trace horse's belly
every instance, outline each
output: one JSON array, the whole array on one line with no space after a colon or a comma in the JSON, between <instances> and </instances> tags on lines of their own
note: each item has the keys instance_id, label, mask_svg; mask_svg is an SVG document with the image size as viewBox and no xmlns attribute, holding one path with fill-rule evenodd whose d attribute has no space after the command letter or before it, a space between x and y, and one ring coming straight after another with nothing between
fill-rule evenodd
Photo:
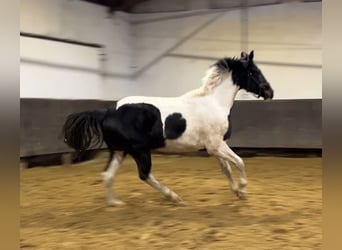
<instances>
[{"instance_id":1,"label":"horse's belly","mask_svg":"<svg viewBox=\"0 0 342 250\"><path fill-rule=\"evenodd\" d=\"M202 149L204 149L204 147L200 148L198 147L194 147L188 146L190 147L184 147L184 145L177 146L171 145L173 146L167 146L160 148L155 149L155 151L165 153L187 153L196 152Z\"/></svg>"},{"instance_id":2,"label":"horse's belly","mask_svg":"<svg viewBox=\"0 0 342 250\"><path fill-rule=\"evenodd\" d=\"M180 139L170 140L166 140L165 142L165 146L161 148L156 149L156 151L172 153L172 152L177 153L191 152L195 152L205 148L205 144L197 140L187 140L183 137L178 138Z\"/></svg>"}]
</instances>

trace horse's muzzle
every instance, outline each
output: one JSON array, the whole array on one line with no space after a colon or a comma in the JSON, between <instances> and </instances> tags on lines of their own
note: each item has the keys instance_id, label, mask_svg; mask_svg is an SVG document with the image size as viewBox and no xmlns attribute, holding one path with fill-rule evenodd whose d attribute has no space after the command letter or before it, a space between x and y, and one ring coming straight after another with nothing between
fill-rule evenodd
<instances>
[{"instance_id":1,"label":"horse's muzzle","mask_svg":"<svg viewBox=\"0 0 342 250\"><path fill-rule=\"evenodd\" d=\"M264 93L264 100L268 101L273 99L274 94L273 89L270 88L270 89L265 90Z\"/></svg>"}]
</instances>

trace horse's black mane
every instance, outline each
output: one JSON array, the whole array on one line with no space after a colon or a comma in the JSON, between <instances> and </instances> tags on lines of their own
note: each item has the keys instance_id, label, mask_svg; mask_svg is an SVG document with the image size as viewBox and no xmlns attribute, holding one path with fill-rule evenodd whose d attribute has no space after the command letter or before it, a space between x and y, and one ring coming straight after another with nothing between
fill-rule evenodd
<instances>
[{"instance_id":1,"label":"horse's black mane","mask_svg":"<svg viewBox=\"0 0 342 250\"><path fill-rule=\"evenodd\" d=\"M234 84L238 85L241 89L242 88L246 89L247 78L246 73L246 69L243 63L242 59L234 57L224 57L216 62L213 66L216 66L219 70L219 71L223 73L229 71L227 72L231 72Z\"/></svg>"},{"instance_id":2,"label":"horse's black mane","mask_svg":"<svg viewBox=\"0 0 342 250\"><path fill-rule=\"evenodd\" d=\"M237 65L237 64L241 64L241 60L235 57L225 57L219 60L213 65L219 68L221 70L226 71L226 70L230 71L235 68L237 67L233 67Z\"/></svg>"}]
</instances>

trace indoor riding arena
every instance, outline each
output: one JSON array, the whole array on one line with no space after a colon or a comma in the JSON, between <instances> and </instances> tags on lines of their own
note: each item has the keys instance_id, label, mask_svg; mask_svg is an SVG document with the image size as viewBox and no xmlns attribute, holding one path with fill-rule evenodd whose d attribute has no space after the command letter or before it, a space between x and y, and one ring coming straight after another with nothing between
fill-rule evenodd
<instances>
[{"instance_id":1,"label":"indoor riding arena","mask_svg":"<svg viewBox=\"0 0 342 250\"><path fill-rule=\"evenodd\" d=\"M322 1L264 0L131 0L123 1L77 0L21 0L20 65L21 138L20 157L20 249L45 250L70 249L74 250L192 249L271 250L275 249L322 250L322 151L321 128L322 106L321 15ZM89 114L93 111L112 110L117 113L122 99L129 96L151 97L159 111L164 147L171 147L168 152L151 147L153 179L142 177L136 155L129 153L120 161L107 151L112 145L104 142L97 146L93 143L81 151L71 147L69 137L63 129L70 114ZM162 107L184 116L186 127L177 138L168 138ZM96 130L84 130L76 128L72 135L76 144L86 145L84 137L97 135ZM204 146L195 150L173 151L174 141L189 145L199 140ZM206 142L212 142L222 126L226 129L221 137L224 145L217 150L208 148ZM274 92L270 98L265 98L263 78L249 77L253 72L262 73ZM228 106L224 122L218 119L222 109L213 109L219 96ZM210 77L211 67L225 67L225 61L227 66L226 78ZM241 165L245 167L247 185L243 196L237 195L242 187ZM123 134L140 125L134 122L123 125ZM238 190L232 188L229 179L229 164ZM113 193L122 203L110 203L107 198ZM206 95L199 91L202 87L218 88ZM204 105L190 105L200 98L211 101ZM238 71L230 64L232 59L244 67ZM181 100L182 105L189 105L190 112L175 104ZM133 139L148 138L145 134L134 134ZM170 189L181 198L171 199ZM252 71L249 65L257 65L259 70ZM106 181L107 172L116 176ZM218 89L225 84L227 93ZM104 138L103 123L99 127ZM141 120L141 112L135 118ZM182 95L191 99L180 99ZM209 123L217 118L217 123Z\"/></svg>"}]
</instances>

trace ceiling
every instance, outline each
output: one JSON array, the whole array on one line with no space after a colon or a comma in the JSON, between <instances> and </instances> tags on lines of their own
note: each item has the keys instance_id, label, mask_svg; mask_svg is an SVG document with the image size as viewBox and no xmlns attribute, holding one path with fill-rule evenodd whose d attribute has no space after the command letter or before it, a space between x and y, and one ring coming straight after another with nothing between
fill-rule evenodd
<instances>
[{"instance_id":1,"label":"ceiling","mask_svg":"<svg viewBox=\"0 0 342 250\"><path fill-rule=\"evenodd\" d=\"M137 4L148 1L149 0L84 0L82 1L90 2L104 6L108 7L109 12L119 11L132 12L133 9Z\"/></svg>"},{"instance_id":2,"label":"ceiling","mask_svg":"<svg viewBox=\"0 0 342 250\"><path fill-rule=\"evenodd\" d=\"M112 13L116 11L122 11L132 13L147 13L164 12L185 11L194 9L194 5L201 6L194 0L129 0L83 0L81 1L91 2L100 5L108 7L108 12ZM284 3L291 2L320 2L323 0L207 0L205 1L199 1L200 3L204 3L206 8L215 9L229 8L233 8L241 6L247 3L248 6L256 6L274 4Z\"/></svg>"}]
</instances>

